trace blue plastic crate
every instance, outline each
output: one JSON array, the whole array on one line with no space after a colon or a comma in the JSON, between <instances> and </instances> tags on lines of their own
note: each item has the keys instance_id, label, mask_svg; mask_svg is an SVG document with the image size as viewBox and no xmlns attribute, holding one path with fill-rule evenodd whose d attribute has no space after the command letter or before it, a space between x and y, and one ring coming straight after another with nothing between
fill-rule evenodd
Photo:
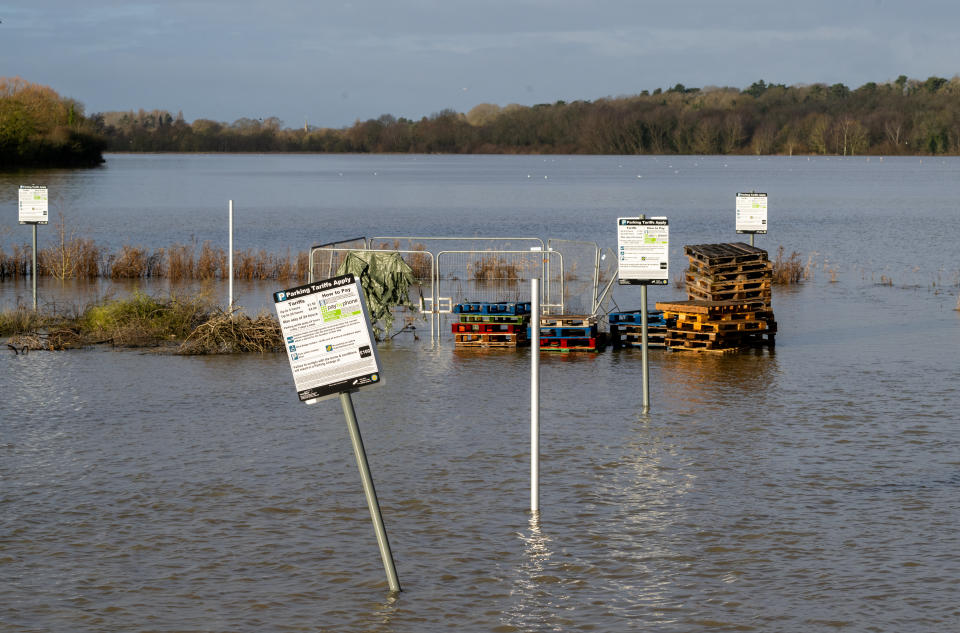
<instances>
[{"instance_id":1,"label":"blue plastic crate","mask_svg":"<svg viewBox=\"0 0 960 633\"><path fill-rule=\"evenodd\" d=\"M531 302L465 302L454 306L453 313L464 314L499 315L522 315L530 313L531 306Z\"/></svg>"},{"instance_id":2,"label":"blue plastic crate","mask_svg":"<svg viewBox=\"0 0 960 633\"><path fill-rule=\"evenodd\" d=\"M588 326L554 326L540 327L540 338L560 339L569 338L593 338L597 337L597 325L593 324ZM528 327L527 332L529 337L533 337L532 327Z\"/></svg>"},{"instance_id":3,"label":"blue plastic crate","mask_svg":"<svg viewBox=\"0 0 960 633\"><path fill-rule=\"evenodd\" d=\"M642 324L642 310L631 310L633 311L615 312L608 313L608 321L611 325L623 323L626 324ZM648 310L648 325L664 325L663 313L659 310Z\"/></svg>"}]
</instances>

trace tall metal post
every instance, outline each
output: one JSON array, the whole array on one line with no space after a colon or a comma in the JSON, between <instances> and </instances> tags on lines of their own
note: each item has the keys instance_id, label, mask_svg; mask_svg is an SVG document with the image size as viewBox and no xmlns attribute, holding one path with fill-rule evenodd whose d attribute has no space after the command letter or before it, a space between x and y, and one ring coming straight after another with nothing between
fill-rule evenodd
<instances>
[{"instance_id":1,"label":"tall metal post","mask_svg":"<svg viewBox=\"0 0 960 633\"><path fill-rule=\"evenodd\" d=\"M33 309L35 313L38 308L37 280L38 274L37 241L37 224L33 222L32 227L32 287Z\"/></svg>"},{"instance_id":2,"label":"tall metal post","mask_svg":"<svg viewBox=\"0 0 960 633\"><path fill-rule=\"evenodd\" d=\"M340 392L340 400L346 420L363 485L364 492L375 530L379 549L386 572L389 587L392 592L397 592L401 591L386 531L384 525L371 474L368 465L351 397L349 392Z\"/></svg>"},{"instance_id":3,"label":"tall metal post","mask_svg":"<svg viewBox=\"0 0 960 633\"><path fill-rule=\"evenodd\" d=\"M641 286L641 331L642 347L642 413L648 413L650 406L649 383L649 358L648 335L648 288L645 284ZM638 216L641 220L646 218L645 213Z\"/></svg>"},{"instance_id":4,"label":"tall metal post","mask_svg":"<svg viewBox=\"0 0 960 633\"><path fill-rule=\"evenodd\" d=\"M649 367L648 336L648 310L647 285L641 286L641 308L642 312L641 316L642 332L642 412L647 413L650 408Z\"/></svg>"},{"instance_id":5,"label":"tall metal post","mask_svg":"<svg viewBox=\"0 0 960 633\"><path fill-rule=\"evenodd\" d=\"M754 233L750 233L750 246L753 247L754 245L754 238L755 234Z\"/></svg>"},{"instance_id":6,"label":"tall metal post","mask_svg":"<svg viewBox=\"0 0 960 633\"><path fill-rule=\"evenodd\" d=\"M229 232L228 244L228 310L232 318L233 308L233 281L234 277L233 266L234 251L233 244L233 200L229 200L228 217L228 234Z\"/></svg>"},{"instance_id":7,"label":"tall metal post","mask_svg":"<svg viewBox=\"0 0 960 633\"><path fill-rule=\"evenodd\" d=\"M540 302L539 279L533 278L531 282L531 431L531 513L535 518L538 514L540 509L539 504L539 385L540 327Z\"/></svg>"}]
</instances>

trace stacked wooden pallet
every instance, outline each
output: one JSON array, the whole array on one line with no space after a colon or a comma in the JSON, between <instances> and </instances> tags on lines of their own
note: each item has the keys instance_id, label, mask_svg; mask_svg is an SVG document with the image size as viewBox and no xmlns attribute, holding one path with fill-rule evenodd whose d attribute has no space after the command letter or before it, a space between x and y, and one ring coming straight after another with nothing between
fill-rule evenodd
<instances>
[{"instance_id":1,"label":"stacked wooden pallet","mask_svg":"<svg viewBox=\"0 0 960 633\"><path fill-rule=\"evenodd\" d=\"M516 347L530 343L527 333L531 306L529 302L475 302L458 304L454 307L453 312L460 315L459 322L453 323L451 328L454 335L456 347Z\"/></svg>"},{"instance_id":2,"label":"stacked wooden pallet","mask_svg":"<svg viewBox=\"0 0 960 633\"><path fill-rule=\"evenodd\" d=\"M599 340L597 322L595 317L587 315L550 315L540 317L540 350L565 352L576 351L597 351L599 347Z\"/></svg>"},{"instance_id":3,"label":"stacked wooden pallet","mask_svg":"<svg viewBox=\"0 0 960 633\"><path fill-rule=\"evenodd\" d=\"M765 250L741 242L733 243L689 245L683 248L690 261L685 277L688 301L656 303L671 322L667 329L666 344L669 349L707 351L717 353L729 353L756 346L773 347L777 328L771 307L772 265Z\"/></svg>"},{"instance_id":4,"label":"stacked wooden pallet","mask_svg":"<svg viewBox=\"0 0 960 633\"><path fill-rule=\"evenodd\" d=\"M758 299L723 301L694 300L667 302L657 302L656 307L662 310L665 318L671 321L665 339L668 349L721 353L734 353L751 347L774 346L775 326L772 330L768 325L766 304Z\"/></svg>"},{"instance_id":5,"label":"stacked wooden pallet","mask_svg":"<svg viewBox=\"0 0 960 633\"><path fill-rule=\"evenodd\" d=\"M736 243L689 245L684 247L691 264L685 274L688 298L711 301L761 300L768 309L771 301L772 265L765 250L754 247L742 242Z\"/></svg>"},{"instance_id":6,"label":"stacked wooden pallet","mask_svg":"<svg viewBox=\"0 0 960 633\"><path fill-rule=\"evenodd\" d=\"M642 310L632 310L621 312L611 312L608 317L610 332L610 341L614 347L642 347ZM648 347L655 348L664 348L666 344L666 336L668 323L661 310L648 310Z\"/></svg>"}]
</instances>

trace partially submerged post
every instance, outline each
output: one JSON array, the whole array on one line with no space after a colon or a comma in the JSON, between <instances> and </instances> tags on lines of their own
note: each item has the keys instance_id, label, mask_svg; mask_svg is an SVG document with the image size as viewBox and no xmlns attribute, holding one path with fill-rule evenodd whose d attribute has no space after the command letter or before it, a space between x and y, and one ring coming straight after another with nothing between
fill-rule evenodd
<instances>
[{"instance_id":1,"label":"partially submerged post","mask_svg":"<svg viewBox=\"0 0 960 633\"><path fill-rule=\"evenodd\" d=\"M390 590L397 593L401 590L350 394L364 387L382 383L380 364L363 291L357 278L351 273L274 293L274 301L300 401L311 404L338 394L347 424L365 495L373 523Z\"/></svg>"},{"instance_id":2,"label":"partially submerged post","mask_svg":"<svg viewBox=\"0 0 960 633\"><path fill-rule=\"evenodd\" d=\"M642 387L643 391L642 412L647 413L650 407L649 384L647 285L666 285L669 281L669 225L666 217L655 217L647 219L645 215L641 215L636 218L618 218L618 283L622 285L641 285Z\"/></svg>"},{"instance_id":3,"label":"partially submerged post","mask_svg":"<svg viewBox=\"0 0 960 633\"><path fill-rule=\"evenodd\" d=\"M540 339L540 302L539 279L533 278L531 282L531 431L531 514L535 519L539 513L539 426L539 380L540 376L539 365Z\"/></svg>"},{"instance_id":4,"label":"partially submerged post","mask_svg":"<svg viewBox=\"0 0 960 633\"><path fill-rule=\"evenodd\" d=\"M19 189L19 201L18 210L19 224L32 224L32 288L33 308L35 312L38 307L37 280L38 276L37 249L38 249L37 230L38 224L48 224L48 191L46 186L36 185L21 185Z\"/></svg>"},{"instance_id":5,"label":"partially submerged post","mask_svg":"<svg viewBox=\"0 0 960 633\"><path fill-rule=\"evenodd\" d=\"M232 318L233 310L233 277L234 279L233 264L234 251L233 244L233 200L229 200L228 211L228 281L228 310Z\"/></svg>"}]
</instances>

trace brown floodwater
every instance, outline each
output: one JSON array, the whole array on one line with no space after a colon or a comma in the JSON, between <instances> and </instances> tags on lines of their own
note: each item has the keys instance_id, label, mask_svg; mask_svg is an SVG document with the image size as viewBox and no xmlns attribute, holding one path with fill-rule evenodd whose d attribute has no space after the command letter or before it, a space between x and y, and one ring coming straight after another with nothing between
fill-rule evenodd
<instances>
[{"instance_id":1,"label":"brown floodwater","mask_svg":"<svg viewBox=\"0 0 960 633\"><path fill-rule=\"evenodd\" d=\"M823 235L815 277L796 287L775 287L772 304L780 328L775 349L720 357L651 350L651 411L642 414L639 349L541 356L541 519L532 523L529 511L530 350L481 352L454 349L448 324L439 344L404 333L379 346L384 382L353 397L403 592L389 593L339 402L299 404L283 354L182 357L141 350L98 348L64 352L0 353L0 631L499 631L947 631L960 626L960 434L960 315L953 275L958 218L949 203L905 223L920 238L901 248L904 232L886 234L901 218L897 200L885 207L848 209L848 220L817 211L819 229L809 227L799 202L783 221L783 236L758 238L809 254ZM905 188L904 199L920 196L943 174L910 189L912 163L881 179ZM827 188L849 208L855 195L822 180L828 169L794 188ZM239 288L247 306L268 306L270 283ZM842 182L868 180L870 166L837 163ZM785 160L764 168L787 184L803 163ZM65 301L93 288L46 286L45 296ZM707 242L703 227L688 236L676 226L670 236L680 244ZM22 283L0 282L5 300L23 294ZM651 289L651 301L682 296L682 289ZM860 183L860 196L875 202L877 188ZM637 296L618 294L620 308L635 308ZM827 257L840 268L836 283L825 271ZM942 197L954 196L955 180L943 179ZM503 164L486 156L474 165ZM692 168L693 157L670 166Z\"/></svg>"}]
</instances>

